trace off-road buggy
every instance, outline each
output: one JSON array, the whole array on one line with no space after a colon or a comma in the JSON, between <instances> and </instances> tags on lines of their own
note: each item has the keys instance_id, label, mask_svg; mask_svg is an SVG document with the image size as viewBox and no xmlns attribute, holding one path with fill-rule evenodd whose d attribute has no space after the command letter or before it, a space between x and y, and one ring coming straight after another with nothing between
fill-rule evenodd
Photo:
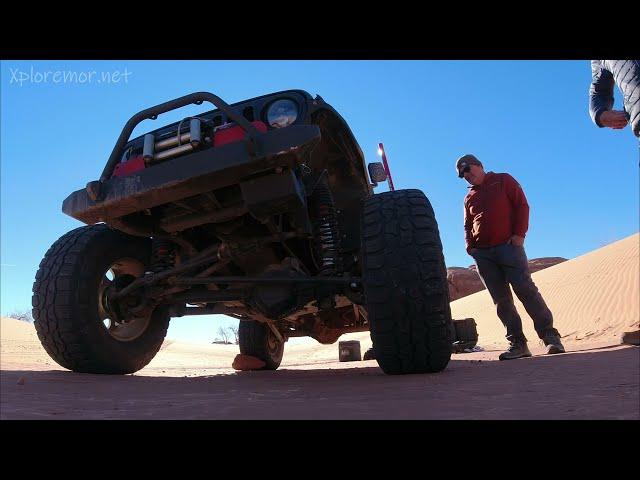
<instances>
[{"instance_id":1,"label":"off-road buggy","mask_svg":"<svg viewBox=\"0 0 640 480\"><path fill-rule=\"evenodd\" d=\"M442 371L451 358L451 319L446 271L435 214L426 196L420 190L394 190L375 195L372 188L385 179L389 169L379 162L365 167L364 156L345 120L321 98L300 90L288 90L229 105L210 92L193 93L137 113L126 123L100 177L64 199L62 212L87 224L65 234L51 246L41 263L33 288L33 314L38 335L47 353L64 368L79 372L125 374L137 371L149 363L161 347L171 318L187 315L224 314L239 319L239 352L263 359L266 369L276 369L281 363L285 343L290 337L310 336L324 344L334 343L344 333L370 330L375 356L382 370L390 375ZM178 108L210 101L216 108L129 140L138 123Z\"/></svg>"}]
</instances>

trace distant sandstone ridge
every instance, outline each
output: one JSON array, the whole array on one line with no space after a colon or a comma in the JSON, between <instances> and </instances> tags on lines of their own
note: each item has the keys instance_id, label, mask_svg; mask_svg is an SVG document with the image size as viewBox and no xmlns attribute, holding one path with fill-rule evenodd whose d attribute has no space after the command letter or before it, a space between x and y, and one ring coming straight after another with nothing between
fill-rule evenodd
<instances>
[{"instance_id":1,"label":"distant sandstone ridge","mask_svg":"<svg viewBox=\"0 0 640 480\"><path fill-rule=\"evenodd\" d=\"M476 266L472 265L467 268L461 267L451 267L447 268L447 278L449 286L450 302L485 289L485 288L476 270ZM561 257L543 257L529 260L529 268L531 273L547 268L568 260Z\"/></svg>"}]
</instances>

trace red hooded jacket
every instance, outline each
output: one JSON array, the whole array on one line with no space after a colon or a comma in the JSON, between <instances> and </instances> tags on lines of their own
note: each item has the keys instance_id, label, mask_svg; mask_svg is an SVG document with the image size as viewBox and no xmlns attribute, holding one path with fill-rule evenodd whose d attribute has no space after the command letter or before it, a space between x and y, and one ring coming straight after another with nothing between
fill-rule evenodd
<instances>
[{"instance_id":1,"label":"red hooded jacket","mask_svg":"<svg viewBox=\"0 0 640 480\"><path fill-rule=\"evenodd\" d=\"M529 206L522 188L512 176L506 173L487 172L482 185L472 185L464 200L464 217L465 239L467 251L471 248L486 248L506 243L512 235L525 236L528 229L529 213Z\"/></svg>"}]
</instances>

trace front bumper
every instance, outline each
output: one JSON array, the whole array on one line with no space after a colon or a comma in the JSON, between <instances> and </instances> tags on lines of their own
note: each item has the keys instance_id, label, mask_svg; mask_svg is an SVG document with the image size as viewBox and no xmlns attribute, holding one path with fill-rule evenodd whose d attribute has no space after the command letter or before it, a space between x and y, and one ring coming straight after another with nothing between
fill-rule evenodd
<instances>
[{"instance_id":1,"label":"front bumper","mask_svg":"<svg viewBox=\"0 0 640 480\"><path fill-rule=\"evenodd\" d=\"M320 128L316 125L293 125L288 127L258 135L255 140L254 152L250 152L245 141L238 142L195 152L154 165L132 175L112 178L103 182L100 191L100 199L95 201L90 198L86 188L73 192L63 201L62 212L87 224L92 224L117 218L220 188L238 183L250 175L279 166L295 167L296 159L302 157L321 140Z\"/></svg>"}]
</instances>

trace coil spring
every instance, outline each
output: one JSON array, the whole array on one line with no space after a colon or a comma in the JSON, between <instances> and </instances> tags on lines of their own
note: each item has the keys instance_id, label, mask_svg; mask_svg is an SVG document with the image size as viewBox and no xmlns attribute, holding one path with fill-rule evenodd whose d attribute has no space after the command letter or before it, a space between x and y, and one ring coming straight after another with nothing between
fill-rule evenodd
<instances>
[{"instance_id":1,"label":"coil spring","mask_svg":"<svg viewBox=\"0 0 640 480\"><path fill-rule=\"evenodd\" d=\"M171 268L175 266L175 246L172 241L160 238L152 238L152 250L150 270L155 273Z\"/></svg>"},{"instance_id":2,"label":"coil spring","mask_svg":"<svg viewBox=\"0 0 640 480\"><path fill-rule=\"evenodd\" d=\"M316 249L320 258L319 270L320 275L329 276L336 275L342 271L339 253L339 236L337 216L335 210L332 194L327 182L325 172L323 174L318 181L314 190L313 196L317 218L314 224L316 235Z\"/></svg>"}]
</instances>

